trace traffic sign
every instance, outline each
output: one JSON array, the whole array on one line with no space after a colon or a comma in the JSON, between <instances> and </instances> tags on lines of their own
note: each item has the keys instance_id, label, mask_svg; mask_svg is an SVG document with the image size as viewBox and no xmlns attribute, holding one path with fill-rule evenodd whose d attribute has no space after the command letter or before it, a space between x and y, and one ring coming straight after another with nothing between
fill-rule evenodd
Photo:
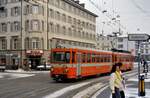
<instances>
[{"instance_id":1,"label":"traffic sign","mask_svg":"<svg viewBox=\"0 0 150 98\"><path fill-rule=\"evenodd\" d=\"M147 34L128 34L128 40L131 41L146 41L150 39L150 36Z\"/></svg>"}]
</instances>

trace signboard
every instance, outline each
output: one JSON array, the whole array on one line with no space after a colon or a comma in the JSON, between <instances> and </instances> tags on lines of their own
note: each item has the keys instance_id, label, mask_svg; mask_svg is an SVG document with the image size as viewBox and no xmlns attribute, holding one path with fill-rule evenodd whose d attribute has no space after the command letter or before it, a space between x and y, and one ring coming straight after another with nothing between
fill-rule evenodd
<instances>
[{"instance_id":1,"label":"signboard","mask_svg":"<svg viewBox=\"0 0 150 98\"><path fill-rule=\"evenodd\" d=\"M26 53L27 55L34 56L42 56L43 52L43 50L27 50Z\"/></svg>"},{"instance_id":2,"label":"signboard","mask_svg":"<svg viewBox=\"0 0 150 98\"><path fill-rule=\"evenodd\" d=\"M147 34L128 34L128 40L131 41L145 41L149 40L150 36Z\"/></svg>"}]
</instances>

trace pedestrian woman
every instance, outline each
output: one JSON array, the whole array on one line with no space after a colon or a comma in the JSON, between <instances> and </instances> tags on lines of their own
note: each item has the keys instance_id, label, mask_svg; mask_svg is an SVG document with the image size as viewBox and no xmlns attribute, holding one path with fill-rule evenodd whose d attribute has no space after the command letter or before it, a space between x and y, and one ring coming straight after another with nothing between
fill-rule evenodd
<instances>
[{"instance_id":1,"label":"pedestrian woman","mask_svg":"<svg viewBox=\"0 0 150 98\"><path fill-rule=\"evenodd\" d=\"M110 84L110 87L112 95L112 98L125 98L124 89L125 85L124 87L124 83L123 80L124 82L120 68L122 65L122 63L117 63L113 65L112 68L111 72L110 81L109 80Z\"/></svg>"}]
</instances>

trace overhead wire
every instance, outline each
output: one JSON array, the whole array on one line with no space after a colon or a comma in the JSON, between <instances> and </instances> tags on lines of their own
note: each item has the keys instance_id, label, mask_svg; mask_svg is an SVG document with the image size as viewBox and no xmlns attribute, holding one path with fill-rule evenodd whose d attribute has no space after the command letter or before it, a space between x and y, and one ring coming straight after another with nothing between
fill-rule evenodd
<instances>
[{"instance_id":1,"label":"overhead wire","mask_svg":"<svg viewBox=\"0 0 150 98\"><path fill-rule=\"evenodd\" d=\"M103 11L101 7L100 7L91 0L88 0L89 2L101 12L102 12L102 14L103 14L109 19L110 19L111 22L112 20L112 18L114 18L111 14L107 12L105 15L103 12L104 10ZM126 27L124 26L120 23L120 27L124 30L126 30ZM109 26L114 27L112 25ZM115 23L118 24L118 22ZM114 14L114 11L113 12Z\"/></svg>"}]
</instances>

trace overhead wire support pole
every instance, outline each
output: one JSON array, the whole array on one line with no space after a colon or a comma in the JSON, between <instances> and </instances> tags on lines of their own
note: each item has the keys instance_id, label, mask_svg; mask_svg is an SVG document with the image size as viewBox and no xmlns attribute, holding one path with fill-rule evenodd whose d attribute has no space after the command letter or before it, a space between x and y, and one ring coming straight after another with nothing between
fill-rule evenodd
<instances>
[{"instance_id":1,"label":"overhead wire support pole","mask_svg":"<svg viewBox=\"0 0 150 98\"><path fill-rule=\"evenodd\" d=\"M49 36L48 32L49 32L48 28L49 24L48 26L49 21L48 23L49 19L48 21L49 15L49 10L48 3L49 5L49 0L47 0L47 51L49 48L49 38L48 40Z\"/></svg>"},{"instance_id":2,"label":"overhead wire support pole","mask_svg":"<svg viewBox=\"0 0 150 98\"><path fill-rule=\"evenodd\" d=\"M20 44L21 42L20 49L20 63L18 67L20 68L23 67L23 56L22 58L23 54L22 51L23 51L22 47L23 49L22 45L22 41L23 37L22 39L23 27L22 28L23 24L22 26L23 20L23 16L22 12L24 11L22 11L23 5L23 0L21 0L21 15L20 19L21 23L21 27L20 38L21 36Z\"/></svg>"}]
</instances>

